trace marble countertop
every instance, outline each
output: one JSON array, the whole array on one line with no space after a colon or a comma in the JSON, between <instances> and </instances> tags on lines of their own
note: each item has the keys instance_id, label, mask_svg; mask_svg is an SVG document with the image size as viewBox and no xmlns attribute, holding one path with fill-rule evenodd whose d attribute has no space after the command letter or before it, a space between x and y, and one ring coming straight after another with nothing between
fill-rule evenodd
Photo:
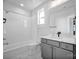
<instances>
[{"instance_id":1,"label":"marble countertop","mask_svg":"<svg viewBox=\"0 0 79 59\"><path fill-rule=\"evenodd\" d=\"M41 38L46 38L50 40L52 40L64 42L74 44L76 44L76 38L72 36L68 35L61 35L59 38L58 36L53 34L48 34L50 35L41 36Z\"/></svg>"}]
</instances>

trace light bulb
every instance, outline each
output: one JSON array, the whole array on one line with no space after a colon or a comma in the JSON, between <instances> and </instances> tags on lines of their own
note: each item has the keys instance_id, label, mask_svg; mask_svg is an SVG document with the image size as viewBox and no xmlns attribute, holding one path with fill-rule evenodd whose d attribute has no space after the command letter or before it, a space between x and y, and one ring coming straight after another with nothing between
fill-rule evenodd
<instances>
[{"instance_id":1,"label":"light bulb","mask_svg":"<svg viewBox=\"0 0 79 59\"><path fill-rule=\"evenodd\" d=\"M23 6L25 5L21 3L20 6L24 7Z\"/></svg>"}]
</instances>

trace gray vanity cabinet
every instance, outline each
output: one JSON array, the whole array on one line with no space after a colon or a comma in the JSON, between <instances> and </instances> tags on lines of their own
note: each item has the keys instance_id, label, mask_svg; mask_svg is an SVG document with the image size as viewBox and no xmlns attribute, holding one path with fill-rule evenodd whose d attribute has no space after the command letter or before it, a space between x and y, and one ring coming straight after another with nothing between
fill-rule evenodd
<instances>
[{"instance_id":1,"label":"gray vanity cabinet","mask_svg":"<svg viewBox=\"0 0 79 59\"><path fill-rule=\"evenodd\" d=\"M42 58L45 59L52 59L53 55L52 57L52 47L51 46L44 43L42 43L41 46L42 54Z\"/></svg>"},{"instance_id":2,"label":"gray vanity cabinet","mask_svg":"<svg viewBox=\"0 0 79 59\"><path fill-rule=\"evenodd\" d=\"M54 59L73 59L73 53L63 49L55 47L55 56L56 58Z\"/></svg>"},{"instance_id":3,"label":"gray vanity cabinet","mask_svg":"<svg viewBox=\"0 0 79 59\"><path fill-rule=\"evenodd\" d=\"M73 44L70 44L62 42L51 40L43 38L42 37L41 43L42 41L41 45L42 57L44 59L75 59L75 57L72 57L75 55L74 51L73 47L74 48Z\"/></svg>"}]
</instances>

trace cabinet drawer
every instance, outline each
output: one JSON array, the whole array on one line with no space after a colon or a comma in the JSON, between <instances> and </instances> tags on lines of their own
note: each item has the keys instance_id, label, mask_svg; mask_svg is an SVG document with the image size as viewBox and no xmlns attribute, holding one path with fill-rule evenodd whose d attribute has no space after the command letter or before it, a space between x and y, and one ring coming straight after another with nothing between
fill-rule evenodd
<instances>
[{"instance_id":1,"label":"cabinet drawer","mask_svg":"<svg viewBox=\"0 0 79 59\"><path fill-rule=\"evenodd\" d=\"M41 42L44 43L46 43L46 39L42 38Z\"/></svg>"},{"instance_id":2,"label":"cabinet drawer","mask_svg":"<svg viewBox=\"0 0 79 59\"><path fill-rule=\"evenodd\" d=\"M47 40L47 44L48 44L59 47L59 42L51 40Z\"/></svg>"},{"instance_id":3,"label":"cabinet drawer","mask_svg":"<svg viewBox=\"0 0 79 59\"><path fill-rule=\"evenodd\" d=\"M60 47L65 49L73 51L73 45L65 43L60 43Z\"/></svg>"}]
</instances>

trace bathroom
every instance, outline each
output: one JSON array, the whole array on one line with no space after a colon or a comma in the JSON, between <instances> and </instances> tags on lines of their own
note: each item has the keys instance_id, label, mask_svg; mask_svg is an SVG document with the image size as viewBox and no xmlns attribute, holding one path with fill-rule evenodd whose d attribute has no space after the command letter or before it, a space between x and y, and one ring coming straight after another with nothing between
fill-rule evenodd
<instances>
[{"instance_id":1,"label":"bathroom","mask_svg":"<svg viewBox=\"0 0 79 59\"><path fill-rule=\"evenodd\" d=\"M3 0L3 59L76 59L76 34L76 24L75 26L76 20L76 0Z\"/></svg>"}]
</instances>

